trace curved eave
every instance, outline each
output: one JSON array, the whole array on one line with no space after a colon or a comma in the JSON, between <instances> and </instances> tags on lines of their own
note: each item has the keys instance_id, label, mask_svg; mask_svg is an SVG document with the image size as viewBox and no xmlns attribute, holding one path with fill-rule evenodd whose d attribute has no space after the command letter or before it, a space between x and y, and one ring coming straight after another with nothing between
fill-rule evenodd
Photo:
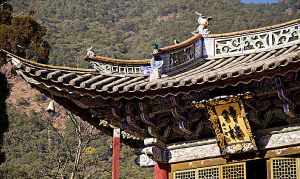
<instances>
[{"instance_id":1,"label":"curved eave","mask_svg":"<svg viewBox=\"0 0 300 179\"><path fill-rule=\"evenodd\" d=\"M154 98L160 96L187 94L196 91L207 89L223 88L229 86L234 86L240 84L247 84L253 81L259 81L265 78L270 78L276 75L283 75L288 72L293 71L299 71L300 67L300 45L296 45L291 47L253 54L236 57L211 60L206 61L196 68L190 69L182 73L173 76L169 76L150 82L149 77L137 76L117 76L101 74L90 70L87 71L62 67L48 66L30 62L20 58L23 62L17 69L23 73L23 77L27 78L27 81L36 81L47 89L62 92L66 94L82 96L86 96L92 99L100 98L105 99L112 99L116 100L120 99L147 98Z\"/></svg>"},{"instance_id":2,"label":"curved eave","mask_svg":"<svg viewBox=\"0 0 300 179\"><path fill-rule=\"evenodd\" d=\"M95 120L89 111L84 109L77 105L72 91L66 89L71 85L69 84L63 84L65 88L62 88L60 78L57 74L63 74L65 75L76 74L78 78L80 76L85 76L88 74L92 76L99 74L96 70L89 69L75 68L66 67L49 65L37 63L20 57L2 49L0 49L0 53L3 53L7 55L7 57L11 59L12 63L14 63L14 60L18 60L19 65L18 63L15 67L16 72L27 82L33 87L39 91L52 98L57 102L63 106L68 110L79 116L84 120L88 122L108 135L112 136L113 132L113 126L100 126L99 121ZM134 148L140 148L143 144L143 136L137 133L130 131L130 134L141 138L137 139L130 139L126 138L124 141L125 144L130 146ZM57 80L52 80L55 75ZM46 76L45 77L45 73L48 73ZM50 73L56 73L52 75ZM34 73L30 72L34 71Z\"/></svg>"},{"instance_id":3,"label":"curved eave","mask_svg":"<svg viewBox=\"0 0 300 179\"><path fill-rule=\"evenodd\" d=\"M98 72L94 69L79 68L75 68L63 66L59 66L44 64L39 63L26 59L25 59L14 54L5 50L1 49L0 48L0 52L5 53L8 57L13 58L19 59L18 60L22 63L27 65L25 66L31 67L43 69L52 70L61 70L67 72L85 73L96 73Z\"/></svg>"},{"instance_id":4,"label":"curved eave","mask_svg":"<svg viewBox=\"0 0 300 179\"><path fill-rule=\"evenodd\" d=\"M87 122L91 125L95 127L96 129L100 130L109 136L113 136L113 131L116 126L106 125L107 126L99 125L99 119L95 119L91 113L86 109L81 108L77 105L76 105L72 99L72 96L65 95L64 93L60 93L51 91L43 85L37 85L31 84L34 88L46 95L52 98L59 104L63 106L63 107L79 117L83 120ZM133 148L139 148L143 147L143 136L140 134L134 131L130 131L131 136L137 136L141 138L137 138L134 139L130 138L122 138L123 143Z\"/></svg>"},{"instance_id":5,"label":"curved eave","mask_svg":"<svg viewBox=\"0 0 300 179\"><path fill-rule=\"evenodd\" d=\"M221 90L222 88L233 87L237 86L241 84L246 85L256 81L257 82L262 81L265 79L272 79L277 76L285 77L288 73L293 72L300 72L300 51L296 52L269 59L265 59L262 61L256 63L242 64L236 66L235 69L214 69L210 71L202 72L196 72L202 68L197 68L178 75L172 77L168 77L158 80L154 82L148 82L145 84L140 84L136 87L128 91L131 95L124 93L124 98L128 99L137 98L141 99L145 98L149 98L153 99L157 97L162 97L183 95L187 95L196 92L196 93L205 90L213 90L217 88ZM257 54L253 56L256 57L263 54ZM210 64L204 64L200 66L203 67Z\"/></svg>"}]
</instances>

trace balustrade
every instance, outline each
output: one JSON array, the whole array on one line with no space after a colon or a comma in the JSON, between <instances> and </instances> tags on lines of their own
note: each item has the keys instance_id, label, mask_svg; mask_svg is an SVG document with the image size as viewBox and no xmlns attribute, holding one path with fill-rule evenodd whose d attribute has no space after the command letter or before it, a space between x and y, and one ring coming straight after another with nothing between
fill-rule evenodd
<instances>
[{"instance_id":1,"label":"balustrade","mask_svg":"<svg viewBox=\"0 0 300 179\"><path fill-rule=\"evenodd\" d=\"M206 48L214 48L214 57L222 57L240 55L259 52L264 51L269 51L273 49L276 49L290 46L296 43L299 43L300 39L300 24L295 24L287 27L283 27L272 30L266 31L247 34L242 35L225 37L213 38L214 42L214 46L210 46Z\"/></svg>"},{"instance_id":2,"label":"balustrade","mask_svg":"<svg viewBox=\"0 0 300 179\"><path fill-rule=\"evenodd\" d=\"M190 64L194 64L205 60L237 56L266 51L292 46L300 43L300 21L295 21L283 25L279 25L262 29L226 34L202 36L199 34L181 43L167 47L156 49L156 53L153 54L153 58L151 64L130 64L129 60L127 64L117 64L98 61L91 61L92 67L103 73L129 74L142 75L148 76L154 71L159 71L160 74L164 74L173 73L177 71L181 71L189 67Z\"/></svg>"}]
</instances>

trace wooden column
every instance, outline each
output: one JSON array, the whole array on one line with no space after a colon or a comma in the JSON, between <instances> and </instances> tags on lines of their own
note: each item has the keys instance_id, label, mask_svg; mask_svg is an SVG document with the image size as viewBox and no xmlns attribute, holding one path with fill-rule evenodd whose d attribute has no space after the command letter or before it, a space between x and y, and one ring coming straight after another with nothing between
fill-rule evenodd
<instances>
[{"instance_id":1,"label":"wooden column","mask_svg":"<svg viewBox=\"0 0 300 179\"><path fill-rule=\"evenodd\" d=\"M159 164L159 163L155 165L154 168L154 179L168 179L169 170L169 166L166 164Z\"/></svg>"},{"instance_id":2,"label":"wooden column","mask_svg":"<svg viewBox=\"0 0 300 179\"><path fill-rule=\"evenodd\" d=\"M112 165L112 179L119 179L120 177L120 151L121 147L120 136L120 130L119 128L115 128L113 134L113 148Z\"/></svg>"}]
</instances>

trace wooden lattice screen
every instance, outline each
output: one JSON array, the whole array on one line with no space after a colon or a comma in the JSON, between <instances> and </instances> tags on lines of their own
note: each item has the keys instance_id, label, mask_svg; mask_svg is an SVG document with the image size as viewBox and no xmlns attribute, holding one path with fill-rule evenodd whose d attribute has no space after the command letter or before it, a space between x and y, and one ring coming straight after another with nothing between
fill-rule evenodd
<instances>
[{"instance_id":1,"label":"wooden lattice screen","mask_svg":"<svg viewBox=\"0 0 300 179\"><path fill-rule=\"evenodd\" d=\"M270 160L271 166L271 179L300 179L300 158L275 158Z\"/></svg>"},{"instance_id":2,"label":"wooden lattice screen","mask_svg":"<svg viewBox=\"0 0 300 179\"><path fill-rule=\"evenodd\" d=\"M211 167L188 170L178 171L174 173L174 179L246 179L246 164L244 163L237 163L235 164L231 164L220 166Z\"/></svg>"},{"instance_id":3,"label":"wooden lattice screen","mask_svg":"<svg viewBox=\"0 0 300 179\"><path fill-rule=\"evenodd\" d=\"M300 179L300 158L275 158L268 160L268 166L263 166L258 168L253 166L258 163L246 163L246 162L209 167L184 170L176 171L172 174L174 179L246 179L248 175L249 179L261 179L261 177L266 178L266 173L264 177L261 172L266 172L268 171L269 175L268 174L268 179ZM253 175L254 172L257 175Z\"/></svg>"}]
</instances>

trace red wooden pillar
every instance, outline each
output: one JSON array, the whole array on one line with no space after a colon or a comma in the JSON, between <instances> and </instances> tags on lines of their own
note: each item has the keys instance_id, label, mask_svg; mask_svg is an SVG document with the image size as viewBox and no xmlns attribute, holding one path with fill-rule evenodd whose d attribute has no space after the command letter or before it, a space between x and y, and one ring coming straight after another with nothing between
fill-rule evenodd
<instances>
[{"instance_id":1,"label":"red wooden pillar","mask_svg":"<svg viewBox=\"0 0 300 179\"><path fill-rule=\"evenodd\" d=\"M168 179L169 170L169 166L166 164L159 164L159 163L155 165L154 168L154 179Z\"/></svg>"},{"instance_id":2,"label":"red wooden pillar","mask_svg":"<svg viewBox=\"0 0 300 179\"><path fill-rule=\"evenodd\" d=\"M119 128L115 128L113 134L113 148L112 165L112 179L119 179L120 177L120 151L121 147L120 136L120 130Z\"/></svg>"}]
</instances>

